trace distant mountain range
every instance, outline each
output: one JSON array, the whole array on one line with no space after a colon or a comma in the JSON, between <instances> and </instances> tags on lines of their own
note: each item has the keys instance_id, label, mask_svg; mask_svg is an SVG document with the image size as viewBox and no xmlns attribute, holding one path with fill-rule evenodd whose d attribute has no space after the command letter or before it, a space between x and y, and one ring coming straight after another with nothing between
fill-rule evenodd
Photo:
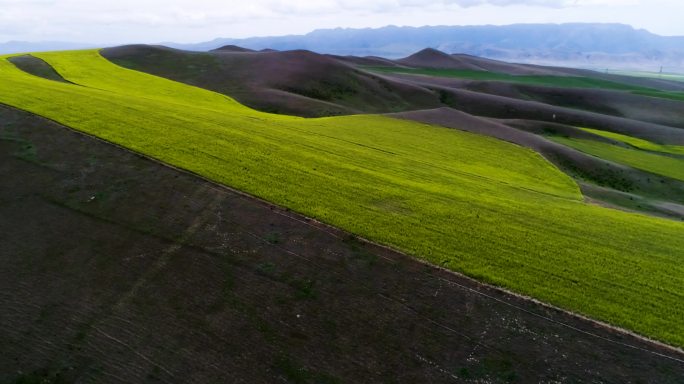
<instances>
[{"instance_id":1,"label":"distant mountain range","mask_svg":"<svg viewBox=\"0 0 684 384\"><path fill-rule=\"evenodd\" d=\"M375 29L322 29L303 35L268 37L256 37L243 39L219 38L206 42L194 44L162 43L167 46L187 50L206 51L227 45L234 45L257 50L268 49L284 50L305 49L321 53L362 56L378 56L390 58L404 57L425 48L432 48L449 53L462 53L481 57L513 62L568 66L598 69L630 69L655 71L684 72L684 36L669 37L656 35L647 31L620 24L573 23L569 24L517 24L505 26L447 26L401 27L391 26ZM63 42L44 42L38 43L8 42L0 45L0 53L86 48L94 45Z\"/></svg>"},{"instance_id":2,"label":"distant mountain range","mask_svg":"<svg viewBox=\"0 0 684 384\"><path fill-rule=\"evenodd\" d=\"M450 26L400 27L392 26L376 29L331 29L317 30L305 35L237 39L221 38L197 44L165 44L180 49L204 51L230 44L257 50L269 48L278 50L307 49L312 51L339 55L376 56L391 58L403 57L427 47L450 53L462 53L505 61L600 68L640 69L658 71L662 65L666 71L684 70L684 36L672 37L661 36L623 24L572 23L568 24L517 24L505 26Z\"/></svg>"}]
</instances>

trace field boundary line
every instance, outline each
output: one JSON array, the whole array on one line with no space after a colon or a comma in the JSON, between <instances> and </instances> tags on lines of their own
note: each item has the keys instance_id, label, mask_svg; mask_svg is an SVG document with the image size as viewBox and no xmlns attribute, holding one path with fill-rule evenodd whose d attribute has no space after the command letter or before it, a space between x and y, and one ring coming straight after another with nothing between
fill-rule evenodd
<instances>
[{"instance_id":1,"label":"field boundary line","mask_svg":"<svg viewBox=\"0 0 684 384\"><path fill-rule=\"evenodd\" d=\"M582 315L519 293L514 292L502 287L480 281L457 271L450 270L428 262L418 256L411 255L393 247L375 242L290 209L268 201L262 198L220 183L192 171L169 164L149 155L137 152L121 145L65 125L55 120L0 102L0 105L5 106L11 109L28 113L55 124L59 127L75 133L115 147L131 154L185 174L190 175L210 184L215 189L228 191L250 200L258 202L274 212L303 223L317 230L341 239L347 236L355 239L361 242L387 250L409 259L417 261L424 265L447 274L459 277L471 282L473 285L489 289L536 304L619 333L630 336L642 341L670 351L670 352L684 356L684 349L655 340L624 328ZM679 358L637 346L611 339L528 310L519 306L481 291L439 276L429 275L458 286L464 289L496 301L539 318L592 337L620 346L645 352L684 364L684 358ZM383 255L374 255L387 260Z\"/></svg>"}]
</instances>

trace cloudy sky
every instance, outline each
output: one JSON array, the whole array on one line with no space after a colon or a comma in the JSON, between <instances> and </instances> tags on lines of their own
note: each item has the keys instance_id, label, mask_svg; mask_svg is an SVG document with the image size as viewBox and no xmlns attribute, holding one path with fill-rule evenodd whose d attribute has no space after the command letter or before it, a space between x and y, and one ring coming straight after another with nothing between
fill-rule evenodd
<instances>
[{"instance_id":1,"label":"cloudy sky","mask_svg":"<svg viewBox=\"0 0 684 384\"><path fill-rule=\"evenodd\" d=\"M115 0L0 0L0 42L11 40L34 41L71 41L103 44L173 42L198 42L220 37L239 37L296 34L302 34L318 28L353 27L448 25L584 22L621 22L664 35L684 35L684 23L680 20L684 12L684 1L678 0L400 0Z\"/></svg>"}]
</instances>

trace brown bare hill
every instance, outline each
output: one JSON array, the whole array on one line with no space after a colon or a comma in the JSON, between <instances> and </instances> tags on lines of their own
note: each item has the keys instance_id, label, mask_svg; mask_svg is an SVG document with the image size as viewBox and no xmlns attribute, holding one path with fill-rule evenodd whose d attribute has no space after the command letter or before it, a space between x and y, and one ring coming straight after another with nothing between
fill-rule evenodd
<instances>
[{"instance_id":1,"label":"brown bare hill","mask_svg":"<svg viewBox=\"0 0 684 384\"><path fill-rule=\"evenodd\" d=\"M627 92L611 90L546 87L527 85L515 85L521 96L553 105L596 112L634 120L680 128L684 128L684 102L668 99L653 97L647 97Z\"/></svg>"},{"instance_id":2,"label":"brown bare hill","mask_svg":"<svg viewBox=\"0 0 684 384\"><path fill-rule=\"evenodd\" d=\"M524 64L518 64L510 63L463 54L448 54L432 48L427 48L405 58L395 61L395 63L411 67L419 68L442 69L465 70L485 71L515 75L545 75L568 76L563 72L550 67L537 66Z\"/></svg>"},{"instance_id":3,"label":"brown bare hill","mask_svg":"<svg viewBox=\"0 0 684 384\"><path fill-rule=\"evenodd\" d=\"M29 114L0 106L0 266L0 383L140 383L145 382L190 383L244 382L257 383L517 382L640 382L677 383L684 363L680 353L500 291L370 244L337 230Z\"/></svg>"},{"instance_id":4,"label":"brown bare hill","mask_svg":"<svg viewBox=\"0 0 684 384\"><path fill-rule=\"evenodd\" d=\"M424 68L447 69L484 70L477 65L467 60L460 57L456 57L432 48L427 48L414 54L402 59L397 60L396 62L406 66Z\"/></svg>"},{"instance_id":5,"label":"brown bare hill","mask_svg":"<svg viewBox=\"0 0 684 384\"><path fill-rule=\"evenodd\" d=\"M595 128L602 128L603 120L595 115L605 115L656 124L659 128L648 126L630 132L638 131L637 136L656 140L677 139L680 135L668 128L669 134L663 135L661 126L684 127L684 102L636 95L625 92L606 90L552 87L520 84L498 81L482 81L396 74L375 74L358 67L368 65L397 66L407 62L370 57L362 58L321 55L307 51L259 52L237 52L233 50L205 53L180 51L162 47L142 46L126 46L102 50L104 56L120 65L226 94L251 107L269 112L310 117L360 113L384 113L435 108L447 106L473 114L501 118L539 119L553 122L553 116L572 116L562 122L570 124L587 124ZM428 48L411 57L416 58L445 60L456 66L476 67L482 70L503 71L510 74L543 73L547 68L504 63L463 55L453 56ZM620 128L623 124L610 123L606 129ZM523 113L531 108L537 110L543 109L543 113ZM588 118L582 111L595 113Z\"/></svg>"},{"instance_id":6,"label":"brown bare hill","mask_svg":"<svg viewBox=\"0 0 684 384\"><path fill-rule=\"evenodd\" d=\"M41 59L31 55L23 55L11 57L8 60L22 70L35 76L41 77L50 80L68 83L60 74L55 71L53 67Z\"/></svg>"},{"instance_id":7,"label":"brown bare hill","mask_svg":"<svg viewBox=\"0 0 684 384\"><path fill-rule=\"evenodd\" d=\"M525 64L520 64L504 62L491 59L483 58L465 54L452 54L451 56L462 62L468 62L480 69L491 72L508 74L511 75L535 75L568 76L565 72L549 67Z\"/></svg>"},{"instance_id":8,"label":"brown bare hill","mask_svg":"<svg viewBox=\"0 0 684 384\"><path fill-rule=\"evenodd\" d=\"M445 105L472 115L493 118L534 120L607 130L637 137L663 144L684 145L684 129L666 125L622 117L622 113L618 111L614 115L604 114L608 111L596 112L562 106L551 105L520 93L521 88L516 85L494 82L488 82L488 93L483 93L481 88L475 91L468 89L467 81L423 76L399 75L392 75L393 77L421 87L430 89L440 94L440 99ZM564 93L574 91L563 88L552 89L550 91ZM679 122L680 110L668 114ZM660 105L670 105L669 100L653 100ZM653 98L636 96L648 105ZM629 100L636 108L639 99ZM684 103L675 102L671 105L680 106ZM606 108L615 109L609 104L604 104ZM507 96L497 95L498 92ZM594 90L589 90L589 95Z\"/></svg>"},{"instance_id":9,"label":"brown bare hill","mask_svg":"<svg viewBox=\"0 0 684 384\"><path fill-rule=\"evenodd\" d=\"M237 46L235 45L226 45L212 50L210 51L215 52L256 52L254 50Z\"/></svg>"},{"instance_id":10,"label":"brown bare hill","mask_svg":"<svg viewBox=\"0 0 684 384\"><path fill-rule=\"evenodd\" d=\"M392 60L380 57L370 56L363 57L351 56L325 55L335 59L339 61L358 66L366 66L389 67L405 67Z\"/></svg>"},{"instance_id":11,"label":"brown bare hill","mask_svg":"<svg viewBox=\"0 0 684 384\"><path fill-rule=\"evenodd\" d=\"M276 113L298 115L308 117L358 113L363 112L390 112L421 108L433 108L441 105L437 94L422 87L367 72L334 58L304 50L275 52L189 52L155 46L136 45L104 49L102 53L106 58L120 65L226 94L253 108Z\"/></svg>"},{"instance_id":12,"label":"brown bare hill","mask_svg":"<svg viewBox=\"0 0 684 384\"><path fill-rule=\"evenodd\" d=\"M477 81L444 79L436 84L516 99L535 101L555 106L564 107L592 112L673 127L684 128L684 102L656 97L648 97L623 91L587 88L567 88L511 83L496 81ZM420 83L427 84L428 80L421 78Z\"/></svg>"}]
</instances>

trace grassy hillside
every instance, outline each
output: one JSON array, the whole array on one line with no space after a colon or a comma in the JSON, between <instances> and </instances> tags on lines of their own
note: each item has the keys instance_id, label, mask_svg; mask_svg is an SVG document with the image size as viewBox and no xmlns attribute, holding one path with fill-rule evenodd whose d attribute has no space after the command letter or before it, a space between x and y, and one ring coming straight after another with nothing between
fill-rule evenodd
<instances>
[{"instance_id":1,"label":"grassy hillside","mask_svg":"<svg viewBox=\"0 0 684 384\"><path fill-rule=\"evenodd\" d=\"M612 132L587 128L582 128L582 130L601 136L622 142L643 150L659 152L680 155L684 155L684 146L668 145L664 145L658 144L645 140L626 135L624 135Z\"/></svg>"},{"instance_id":2,"label":"grassy hillside","mask_svg":"<svg viewBox=\"0 0 684 384\"><path fill-rule=\"evenodd\" d=\"M592 155L608 160L627 165L635 168L676 179L680 180L684 180L684 158L673 157L663 154L659 154L645 151L640 149L620 147L616 145L585 139L557 137L551 137L554 141Z\"/></svg>"},{"instance_id":3,"label":"grassy hillside","mask_svg":"<svg viewBox=\"0 0 684 384\"><path fill-rule=\"evenodd\" d=\"M222 95L118 67L100 57L96 51L37 54L76 86L27 75L6 60L0 60L0 101L43 116L285 206L446 267L639 332L678 345L684 345L683 282L684 224L584 204L574 182L532 151L483 136L376 116L357 116L311 119L272 115L253 111Z\"/></svg>"},{"instance_id":4,"label":"grassy hillside","mask_svg":"<svg viewBox=\"0 0 684 384\"><path fill-rule=\"evenodd\" d=\"M676 81L680 81L684 82L684 74L670 73L649 72L645 71L621 71L611 70L610 73L615 74L627 76L640 77L669 80Z\"/></svg>"}]
</instances>

